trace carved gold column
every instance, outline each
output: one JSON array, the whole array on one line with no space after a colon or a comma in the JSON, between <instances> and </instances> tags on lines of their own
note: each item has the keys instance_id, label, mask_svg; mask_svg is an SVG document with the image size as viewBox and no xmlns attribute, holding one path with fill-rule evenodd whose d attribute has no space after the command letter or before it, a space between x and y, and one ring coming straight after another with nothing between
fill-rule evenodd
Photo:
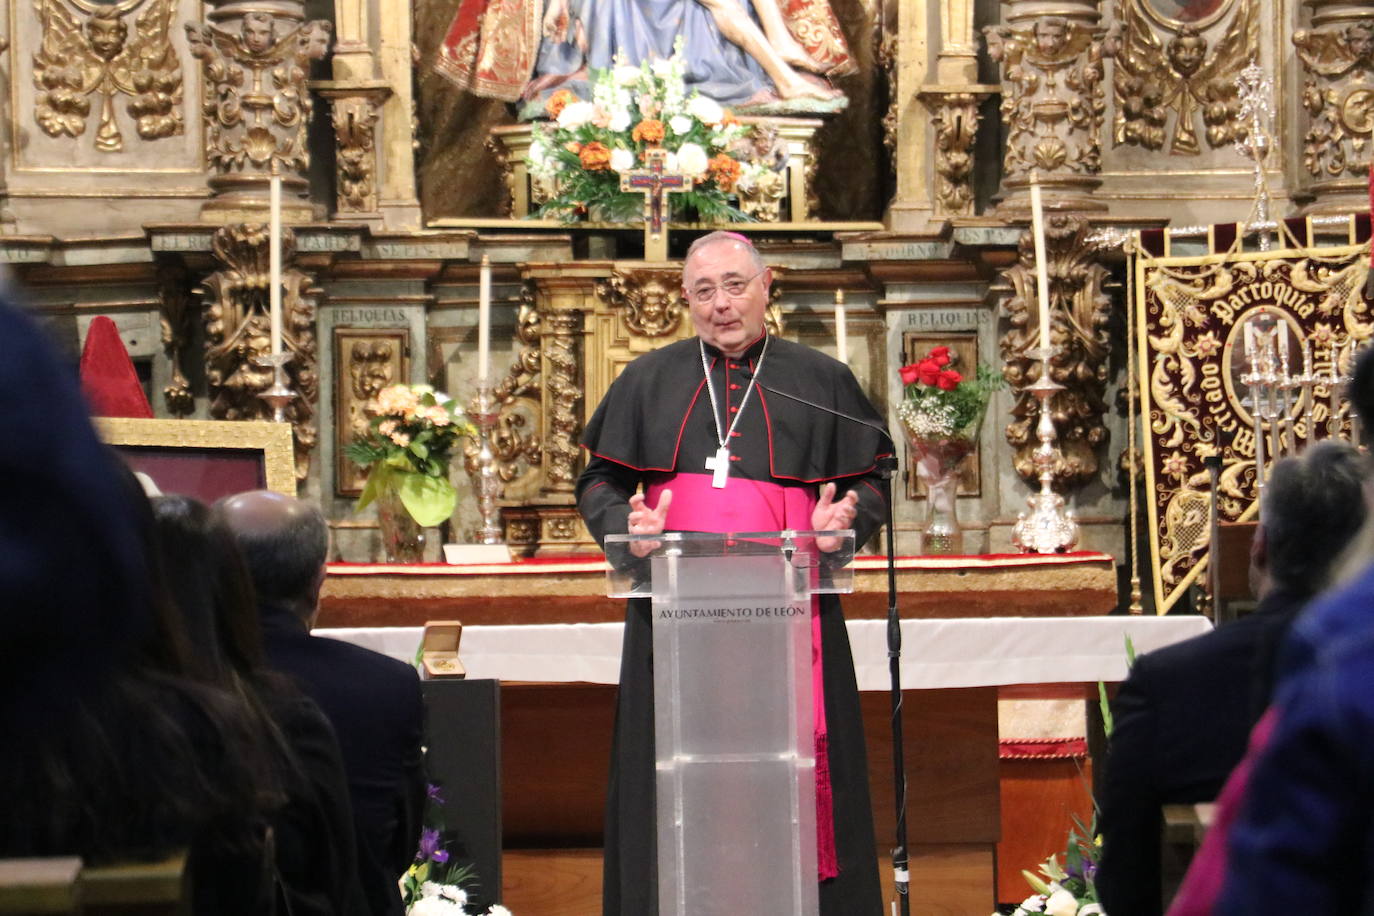
<instances>
[{"instance_id":1,"label":"carved gold column","mask_svg":"<svg viewBox=\"0 0 1374 916\"><path fill-rule=\"evenodd\" d=\"M206 131L206 157L214 175L208 180L213 194L201 211L202 220L228 223L263 219L268 207L270 175L283 176L283 218L288 221L308 221L314 216L308 199L308 125L313 107L306 83L310 61L322 58L328 51L333 26L326 20L304 21L304 4L295 0L268 0L261 2L222 0L211 5L205 26L192 23L185 25L191 55L200 60L205 84L202 108Z\"/></svg>"},{"instance_id":2,"label":"carved gold column","mask_svg":"<svg viewBox=\"0 0 1374 916\"><path fill-rule=\"evenodd\" d=\"M318 81L313 84L317 92L330 103L331 122L334 130L336 162L336 192L335 215L339 219L381 222L382 216L379 210L379 170L378 125L384 101L392 94L390 88L379 81L350 82L337 81Z\"/></svg>"},{"instance_id":3,"label":"carved gold column","mask_svg":"<svg viewBox=\"0 0 1374 916\"><path fill-rule=\"evenodd\" d=\"M1003 23L984 29L990 56L1002 65L1002 116L1008 137L1003 169L1002 200L997 212L1000 217L1024 216L1029 208L1029 173L1038 170L1047 210L1103 211L1107 205L1093 199L1092 192L1101 185L1101 139L1105 107L1104 86L1104 58L1115 55L1115 43L1100 25L1101 13L1095 0L1071 0L1048 7L1038 0L1002 0L1007 10Z\"/></svg>"},{"instance_id":4,"label":"carved gold column","mask_svg":"<svg viewBox=\"0 0 1374 916\"><path fill-rule=\"evenodd\" d=\"M933 85L922 88L920 99L929 111L934 135L934 216L942 218L974 215L974 207L972 179L974 167L974 144L981 117L979 107L985 99L999 91L999 86L973 85Z\"/></svg>"},{"instance_id":5,"label":"carved gold column","mask_svg":"<svg viewBox=\"0 0 1374 916\"><path fill-rule=\"evenodd\" d=\"M1052 397L1051 410L1062 460L1054 475L1064 492L1097 478L1100 451L1107 443L1109 433L1103 421L1107 408L1105 399L1110 343L1108 332L1111 302L1103 287L1110 272L1098 261L1098 249L1089 241L1090 225L1077 215L1058 213L1046 217L1045 239L1050 292L1050 340L1055 353L1050 361L1051 379L1065 387ZM1017 398L1005 436L1015 450L1015 469L1027 482L1035 482L1038 472L1033 460L1040 405L1029 389L1040 376L1042 361L1028 352L1038 347L1039 334L1034 246L1030 230L1021 235L1018 262L1002 273L1001 290L1010 294L1003 302L1003 313L1011 327L999 343L1006 377Z\"/></svg>"},{"instance_id":6,"label":"carved gold column","mask_svg":"<svg viewBox=\"0 0 1374 916\"><path fill-rule=\"evenodd\" d=\"M272 419L272 411L260 395L273 384L273 369L260 365L256 360L270 352L269 283L269 234L265 223L248 223L223 226L214 233L212 248L217 267L197 289L204 297L205 362L211 418L229 420ZM282 239L282 273L283 345L293 358L286 368L288 386L298 394L285 410L293 429L297 478L304 481L318 436L316 414L319 387L315 305L311 277L294 266L295 235L287 228Z\"/></svg>"},{"instance_id":7,"label":"carved gold column","mask_svg":"<svg viewBox=\"0 0 1374 916\"><path fill-rule=\"evenodd\" d=\"M1294 32L1293 41L1304 78L1302 106L1305 111L1303 170L1307 191L1314 199L1302 210L1306 214L1361 212L1369 207L1367 180L1374 144L1374 7L1357 0L1306 0L1311 10L1311 28Z\"/></svg>"},{"instance_id":8,"label":"carved gold column","mask_svg":"<svg viewBox=\"0 0 1374 916\"><path fill-rule=\"evenodd\" d=\"M414 154L415 144L413 85L416 63L413 59L411 3L407 0L379 0L378 57L381 79L392 91L382 107L381 122L379 208L389 229L420 229L422 220L417 191Z\"/></svg>"}]
</instances>

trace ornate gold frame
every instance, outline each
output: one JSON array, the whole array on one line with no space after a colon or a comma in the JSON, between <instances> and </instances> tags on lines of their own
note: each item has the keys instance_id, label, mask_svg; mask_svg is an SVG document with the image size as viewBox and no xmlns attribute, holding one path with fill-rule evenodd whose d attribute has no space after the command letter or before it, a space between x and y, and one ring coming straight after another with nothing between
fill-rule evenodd
<instances>
[{"instance_id":1,"label":"ornate gold frame","mask_svg":"<svg viewBox=\"0 0 1374 916\"><path fill-rule=\"evenodd\" d=\"M229 421L115 418L96 418L97 429L105 442L113 446L136 446L175 449L227 449L261 452L266 489L293 496L297 494L291 424L266 421Z\"/></svg>"}]
</instances>

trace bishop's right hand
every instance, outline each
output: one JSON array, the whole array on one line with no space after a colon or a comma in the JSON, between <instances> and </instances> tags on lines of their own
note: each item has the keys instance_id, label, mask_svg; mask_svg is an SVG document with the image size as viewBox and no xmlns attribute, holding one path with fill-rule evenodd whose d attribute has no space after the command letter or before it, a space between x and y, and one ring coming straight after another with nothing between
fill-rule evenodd
<instances>
[{"instance_id":1,"label":"bishop's right hand","mask_svg":"<svg viewBox=\"0 0 1374 916\"><path fill-rule=\"evenodd\" d=\"M657 507L649 508L642 493L637 493L630 497L629 502L631 510L628 517L628 533L635 535L661 534L665 529L666 518L672 499L672 490L666 489L662 492ZM637 557L642 558L647 556L662 545L660 541L634 541L629 544L631 552Z\"/></svg>"}]
</instances>

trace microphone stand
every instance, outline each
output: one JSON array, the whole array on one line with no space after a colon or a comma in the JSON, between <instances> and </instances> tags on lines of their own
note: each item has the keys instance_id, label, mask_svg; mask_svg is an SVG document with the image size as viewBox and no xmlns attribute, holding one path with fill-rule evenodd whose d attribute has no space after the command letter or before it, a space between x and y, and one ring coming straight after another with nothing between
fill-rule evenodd
<instances>
[{"instance_id":1,"label":"microphone stand","mask_svg":"<svg viewBox=\"0 0 1374 916\"><path fill-rule=\"evenodd\" d=\"M893 479L897 467L896 444L885 427L764 384L755 377L753 382L762 390L877 431L892 445L892 454L878 459L877 468L884 482L886 502L885 525L886 529L888 606L886 631L888 648L893 752L895 818L895 845L892 851L893 876L901 916L909 916L909 858L907 844L906 800L907 788L904 757L903 700L900 668L902 641L896 582L895 551L895 529L893 503Z\"/></svg>"}]
</instances>

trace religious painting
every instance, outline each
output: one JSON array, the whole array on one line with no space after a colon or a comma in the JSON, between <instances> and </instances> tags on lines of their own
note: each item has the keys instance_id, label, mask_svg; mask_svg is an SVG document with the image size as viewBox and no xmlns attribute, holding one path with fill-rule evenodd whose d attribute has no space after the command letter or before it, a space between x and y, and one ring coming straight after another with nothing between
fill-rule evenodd
<instances>
[{"instance_id":1,"label":"religious painting","mask_svg":"<svg viewBox=\"0 0 1374 916\"><path fill-rule=\"evenodd\" d=\"M1134 268L1148 515L1157 608L1164 614L1208 567L1211 505L1223 523L1249 520L1256 513L1258 485L1276 457L1297 452L1314 440L1352 435L1352 418L1342 387L1348 379L1354 348L1374 334L1371 310L1363 295L1368 245L1258 252L1224 252L1198 257L1139 257ZM1214 493L1205 459L1215 453L1222 459Z\"/></svg>"},{"instance_id":2,"label":"religious painting","mask_svg":"<svg viewBox=\"0 0 1374 916\"><path fill-rule=\"evenodd\" d=\"M334 332L335 400L335 493L341 497L355 497L360 494L366 480L366 472L346 457L344 450L356 437L366 434L370 419L367 410L381 390L392 384L407 382L409 378L409 330L405 328L386 329L337 327Z\"/></svg>"},{"instance_id":3,"label":"religious painting","mask_svg":"<svg viewBox=\"0 0 1374 916\"><path fill-rule=\"evenodd\" d=\"M1232 0L1147 0L1147 8L1153 18L1167 26L1189 25L1199 29L1207 27L1217 20L1231 5Z\"/></svg>"},{"instance_id":4,"label":"religious painting","mask_svg":"<svg viewBox=\"0 0 1374 916\"><path fill-rule=\"evenodd\" d=\"M902 365L906 365L920 358L936 346L949 346L951 360L949 367L969 378L976 375L978 364L977 336L975 332L959 333L934 333L922 331L909 331L903 335ZM957 496L979 496L981 492L980 458L981 446L961 460L958 471ZM923 500L926 496L927 488L914 471L915 463L907 448L906 497L912 500Z\"/></svg>"},{"instance_id":5,"label":"religious painting","mask_svg":"<svg viewBox=\"0 0 1374 916\"><path fill-rule=\"evenodd\" d=\"M223 497L250 490L267 489L289 495L297 495L291 424L266 421L220 421L112 418L96 418L97 427L103 440L135 471L147 476L161 492L189 496L209 504Z\"/></svg>"}]
</instances>

